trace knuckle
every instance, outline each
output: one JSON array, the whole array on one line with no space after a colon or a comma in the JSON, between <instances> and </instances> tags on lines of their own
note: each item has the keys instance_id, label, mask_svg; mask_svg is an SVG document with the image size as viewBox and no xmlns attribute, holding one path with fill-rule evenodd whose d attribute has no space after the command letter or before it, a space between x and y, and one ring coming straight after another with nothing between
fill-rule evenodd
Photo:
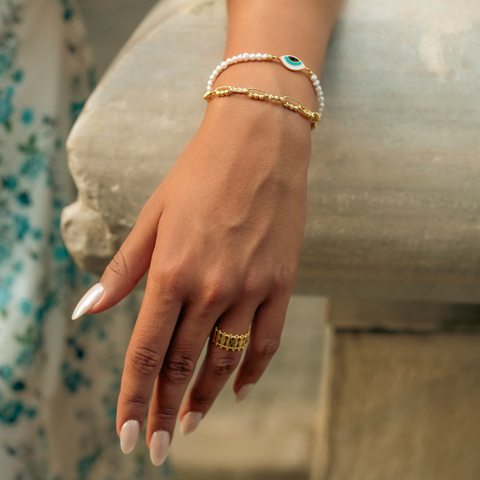
<instances>
[{"instance_id":1,"label":"knuckle","mask_svg":"<svg viewBox=\"0 0 480 480\"><path fill-rule=\"evenodd\" d=\"M183 290L185 270L179 265L170 264L170 265L157 266L156 268L152 268L149 276L149 280L153 285L156 292L160 293L162 297L174 299L180 297Z\"/></svg>"},{"instance_id":2,"label":"knuckle","mask_svg":"<svg viewBox=\"0 0 480 480\"><path fill-rule=\"evenodd\" d=\"M277 352L280 345L279 340L269 339L271 340L266 340L261 342L256 345L252 344L252 350L255 356L266 359L270 359Z\"/></svg>"},{"instance_id":3,"label":"knuckle","mask_svg":"<svg viewBox=\"0 0 480 480\"><path fill-rule=\"evenodd\" d=\"M189 356L184 354L173 354L166 357L162 369L165 376L171 383L182 383L189 380L195 369L196 362Z\"/></svg>"},{"instance_id":4,"label":"knuckle","mask_svg":"<svg viewBox=\"0 0 480 480\"><path fill-rule=\"evenodd\" d=\"M264 369L260 368L260 366L252 364L253 363L247 363L249 364L245 364L242 368L242 378L247 379L255 379L255 382L260 378L264 370Z\"/></svg>"},{"instance_id":5,"label":"knuckle","mask_svg":"<svg viewBox=\"0 0 480 480\"><path fill-rule=\"evenodd\" d=\"M194 405L200 407L201 407L202 412L203 411L207 409L211 406L213 402L213 398L210 396L200 392L191 391L191 400L193 404Z\"/></svg>"},{"instance_id":6,"label":"knuckle","mask_svg":"<svg viewBox=\"0 0 480 480\"><path fill-rule=\"evenodd\" d=\"M171 422L175 422L178 410L177 409L173 407L161 406L158 410L155 415L159 419L161 424L169 423Z\"/></svg>"},{"instance_id":7,"label":"knuckle","mask_svg":"<svg viewBox=\"0 0 480 480\"><path fill-rule=\"evenodd\" d=\"M153 350L149 348L145 347L132 347L129 353L129 359L131 364L135 370L139 373L143 375L148 375L156 374L160 367L161 362L161 358L159 354Z\"/></svg>"},{"instance_id":8,"label":"knuckle","mask_svg":"<svg viewBox=\"0 0 480 480\"><path fill-rule=\"evenodd\" d=\"M265 282L261 279L251 277L246 279L242 286L240 290L240 297L242 300L246 298L252 298L258 295L261 290L265 288Z\"/></svg>"},{"instance_id":9,"label":"knuckle","mask_svg":"<svg viewBox=\"0 0 480 480\"><path fill-rule=\"evenodd\" d=\"M217 377L222 377L229 376L233 373L237 366L240 359L230 354L231 355L223 355L211 360L210 369L213 375Z\"/></svg>"},{"instance_id":10,"label":"knuckle","mask_svg":"<svg viewBox=\"0 0 480 480\"><path fill-rule=\"evenodd\" d=\"M121 248L117 252L111 261L108 266L108 270L115 276L120 278L124 278L128 275L128 271L126 258Z\"/></svg>"},{"instance_id":11,"label":"knuckle","mask_svg":"<svg viewBox=\"0 0 480 480\"><path fill-rule=\"evenodd\" d=\"M278 294L283 294L289 292L292 288L295 280L296 274L295 268L291 267L284 267L274 274L271 282L273 291Z\"/></svg>"},{"instance_id":12,"label":"knuckle","mask_svg":"<svg viewBox=\"0 0 480 480\"><path fill-rule=\"evenodd\" d=\"M229 298L231 289L223 282L219 281L218 282L212 281L204 286L203 291L203 300L202 298L203 309L208 311L212 309L216 306L225 302Z\"/></svg>"},{"instance_id":13,"label":"knuckle","mask_svg":"<svg viewBox=\"0 0 480 480\"><path fill-rule=\"evenodd\" d=\"M146 408L148 404L148 397L145 397L140 394L136 392L134 393L125 393L123 397L124 402L126 405L127 409L132 410L139 410Z\"/></svg>"}]
</instances>

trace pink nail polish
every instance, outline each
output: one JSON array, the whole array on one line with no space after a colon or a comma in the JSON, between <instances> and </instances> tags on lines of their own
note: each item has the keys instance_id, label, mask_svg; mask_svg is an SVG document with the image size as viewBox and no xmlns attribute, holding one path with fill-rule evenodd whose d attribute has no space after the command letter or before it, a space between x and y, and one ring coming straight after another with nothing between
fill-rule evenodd
<instances>
[{"instance_id":1,"label":"pink nail polish","mask_svg":"<svg viewBox=\"0 0 480 480\"><path fill-rule=\"evenodd\" d=\"M254 386L253 382L252 384L247 384L241 387L239 391L238 391L236 395L236 399L237 403L239 403L246 399L249 394Z\"/></svg>"},{"instance_id":2,"label":"pink nail polish","mask_svg":"<svg viewBox=\"0 0 480 480\"><path fill-rule=\"evenodd\" d=\"M137 442L139 435L140 429L140 425L138 421L134 420L127 420L122 427L120 435L120 441L121 449L124 454L130 453L134 448Z\"/></svg>"},{"instance_id":3,"label":"pink nail polish","mask_svg":"<svg viewBox=\"0 0 480 480\"><path fill-rule=\"evenodd\" d=\"M180 424L180 428L182 435L186 435L194 431L198 426L200 422L203 417L203 413L199 412L189 412L184 415Z\"/></svg>"},{"instance_id":4,"label":"pink nail polish","mask_svg":"<svg viewBox=\"0 0 480 480\"><path fill-rule=\"evenodd\" d=\"M95 305L99 302L102 297L104 293L104 287L99 283L98 283L89 289L78 303L72 315L72 320L75 320L81 316L86 313Z\"/></svg>"},{"instance_id":5,"label":"pink nail polish","mask_svg":"<svg viewBox=\"0 0 480 480\"><path fill-rule=\"evenodd\" d=\"M163 464L168 454L169 447L170 443L170 436L169 432L160 430L155 432L152 436L150 444L150 455L153 465L158 466Z\"/></svg>"}]
</instances>

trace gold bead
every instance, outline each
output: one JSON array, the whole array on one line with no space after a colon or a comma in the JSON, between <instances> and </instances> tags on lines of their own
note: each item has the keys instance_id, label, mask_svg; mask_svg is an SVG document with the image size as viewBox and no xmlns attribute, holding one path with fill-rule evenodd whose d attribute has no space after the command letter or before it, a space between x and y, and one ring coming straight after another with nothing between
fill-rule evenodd
<instances>
[{"instance_id":1,"label":"gold bead","mask_svg":"<svg viewBox=\"0 0 480 480\"><path fill-rule=\"evenodd\" d=\"M249 92L248 95L249 98L253 98L253 93L251 92Z\"/></svg>"}]
</instances>

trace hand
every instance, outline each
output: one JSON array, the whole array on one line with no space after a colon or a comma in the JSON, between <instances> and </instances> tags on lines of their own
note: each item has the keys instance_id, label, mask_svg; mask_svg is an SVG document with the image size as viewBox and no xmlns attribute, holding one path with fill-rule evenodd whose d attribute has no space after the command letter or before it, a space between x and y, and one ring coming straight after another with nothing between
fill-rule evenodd
<instances>
[{"instance_id":1,"label":"hand","mask_svg":"<svg viewBox=\"0 0 480 480\"><path fill-rule=\"evenodd\" d=\"M148 415L147 438L153 462L158 465L165 459L172 436L177 415L181 418L184 431L191 431L208 411L224 384L240 362L241 353L223 350L210 343L204 363L181 409L180 405L206 340L215 325L230 334L245 334L251 323L251 339L234 383L234 390L240 400L259 379L279 345L288 302L293 287L305 222L307 169L310 155L310 123L298 114L286 111L281 106L237 96L212 101L199 131L183 152L173 168L145 205L134 228L106 270L97 289L100 300L88 312L95 313L108 309L126 296L149 269L146 291L140 313L128 348L118 404L117 427L125 453L132 450L146 417L151 392L154 388Z\"/></svg>"}]
</instances>

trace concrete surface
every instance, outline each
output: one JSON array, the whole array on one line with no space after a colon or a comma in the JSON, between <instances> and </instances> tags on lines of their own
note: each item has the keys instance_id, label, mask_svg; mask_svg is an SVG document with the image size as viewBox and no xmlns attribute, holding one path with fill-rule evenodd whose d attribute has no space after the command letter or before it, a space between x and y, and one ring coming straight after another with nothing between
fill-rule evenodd
<instances>
[{"instance_id":1,"label":"concrete surface","mask_svg":"<svg viewBox=\"0 0 480 480\"><path fill-rule=\"evenodd\" d=\"M480 367L480 335L452 335L437 333L408 334L362 333L339 332L335 336L332 355L332 378L328 434L327 444L318 447L329 452L323 472L317 471L312 480L450 480L454 479L473 480L480 478Z\"/></svg>"}]
</instances>

